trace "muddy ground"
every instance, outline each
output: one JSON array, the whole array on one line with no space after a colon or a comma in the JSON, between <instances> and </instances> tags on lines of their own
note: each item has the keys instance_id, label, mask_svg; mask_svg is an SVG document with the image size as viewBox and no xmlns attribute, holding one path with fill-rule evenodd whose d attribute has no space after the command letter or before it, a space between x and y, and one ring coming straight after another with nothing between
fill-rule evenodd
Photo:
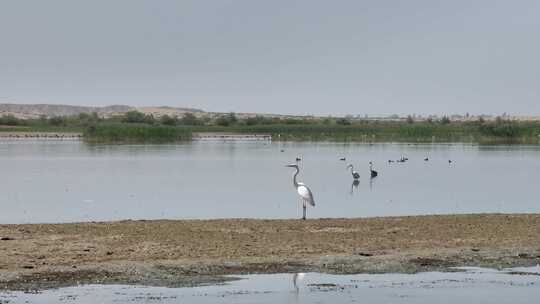
<instances>
[{"instance_id":1,"label":"muddy ground","mask_svg":"<svg viewBox=\"0 0 540 304\"><path fill-rule=\"evenodd\" d=\"M216 283L227 279L222 275L256 273L299 272L351 273L415 272L432 270L451 271L453 266L482 266L498 268L513 266L528 266L540 263L540 215L458 215L399 217L356 219L274 220L250 220L246 219L129 221L94 223L11 225L0 225L0 290L31 290L94 283L114 283L177 287Z\"/></svg>"}]
</instances>

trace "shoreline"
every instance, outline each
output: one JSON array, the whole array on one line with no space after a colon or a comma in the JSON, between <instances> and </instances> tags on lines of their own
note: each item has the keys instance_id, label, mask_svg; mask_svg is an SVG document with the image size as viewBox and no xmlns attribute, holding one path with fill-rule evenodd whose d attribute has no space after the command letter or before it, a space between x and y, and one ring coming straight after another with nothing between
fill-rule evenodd
<instances>
[{"instance_id":1,"label":"shoreline","mask_svg":"<svg viewBox=\"0 0 540 304\"><path fill-rule=\"evenodd\" d=\"M454 271L453 266L477 266L495 268L537 265L540 260L540 214L476 214L472 215L438 215L347 219L277 220L239 219L193 220L149 220L88 223L0 225L0 290L35 290L71 286L81 284L132 284L177 287L213 284L233 279L225 275L291 272L317 272L337 274L370 273L413 273L425 271Z\"/></svg>"}]
</instances>

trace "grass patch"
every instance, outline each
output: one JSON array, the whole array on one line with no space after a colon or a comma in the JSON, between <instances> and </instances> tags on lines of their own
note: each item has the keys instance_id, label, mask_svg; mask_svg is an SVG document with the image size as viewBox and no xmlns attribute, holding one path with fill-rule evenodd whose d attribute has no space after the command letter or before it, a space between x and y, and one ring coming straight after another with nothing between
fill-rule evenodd
<instances>
[{"instance_id":1,"label":"grass patch","mask_svg":"<svg viewBox=\"0 0 540 304\"><path fill-rule=\"evenodd\" d=\"M197 126L190 128L195 132L226 132L271 134L274 140L291 141L325 141L348 142L462 142L485 143L529 143L536 144L540 143L540 123L510 123L510 126L499 126L495 123L482 125L470 123L459 123L443 124L422 122L412 124L400 122L374 122L354 123L350 125L340 125L336 124L326 125L321 123L305 124L275 124L248 126L240 125L224 127L214 126Z\"/></svg>"},{"instance_id":2,"label":"grass patch","mask_svg":"<svg viewBox=\"0 0 540 304\"><path fill-rule=\"evenodd\" d=\"M106 142L119 143L142 142L161 143L168 142L187 141L191 140L192 131L182 128L157 125L158 126L141 124L100 124L102 125L91 126L86 129L83 134L85 140L89 142Z\"/></svg>"},{"instance_id":3,"label":"grass patch","mask_svg":"<svg viewBox=\"0 0 540 304\"><path fill-rule=\"evenodd\" d=\"M74 116L42 117L35 119L19 119L12 116L0 116L0 131L55 132L83 132L85 140L93 142L155 142L160 143L192 140L192 132L224 132L244 134L270 134L274 140L291 141L377 142L451 142L484 143L503 143L540 144L540 122L536 121L523 122L507 120L500 117L489 122L482 119L472 122L452 121L446 116L439 120L416 121L411 117L404 121L361 120L344 118L290 117L238 117L233 113L225 114L212 117L197 117L193 114L187 113L180 117L170 117L166 115L158 118L148 114L131 111L122 116L103 118L94 113Z\"/></svg>"}]
</instances>

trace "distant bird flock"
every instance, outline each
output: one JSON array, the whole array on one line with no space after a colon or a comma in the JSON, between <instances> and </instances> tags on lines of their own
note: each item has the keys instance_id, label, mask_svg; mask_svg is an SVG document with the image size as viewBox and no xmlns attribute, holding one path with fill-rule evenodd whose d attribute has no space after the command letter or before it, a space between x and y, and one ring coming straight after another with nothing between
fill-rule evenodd
<instances>
[{"instance_id":1,"label":"distant bird flock","mask_svg":"<svg viewBox=\"0 0 540 304\"><path fill-rule=\"evenodd\" d=\"M313 194L310 188L306 184L297 181L297 177L300 173L300 169L298 163L302 161L302 157L298 156L295 158L296 164L290 164L285 167L290 167L295 169L295 172L293 174L293 185L301 199L303 210L303 214L302 219L305 220L306 218L306 210L308 204L314 207L315 203ZM358 185L360 177L360 174L354 170L354 164L348 163L346 167L350 172L352 176L353 180L353 185ZM369 161L370 181L379 176L379 172L373 169L373 162ZM389 159L387 163L406 163L409 159L403 156L396 160ZM341 161L346 161L346 157L342 157L338 159ZM429 157L425 157L423 161L427 162L429 161ZM449 165L453 163L453 160L448 160ZM281 152L285 152L282 148Z\"/></svg>"}]
</instances>

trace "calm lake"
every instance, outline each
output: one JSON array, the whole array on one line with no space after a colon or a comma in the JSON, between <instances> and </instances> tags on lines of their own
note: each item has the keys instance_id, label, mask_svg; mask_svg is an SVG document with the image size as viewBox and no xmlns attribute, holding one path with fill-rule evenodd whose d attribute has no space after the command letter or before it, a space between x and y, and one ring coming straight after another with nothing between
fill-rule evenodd
<instances>
[{"instance_id":1,"label":"calm lake","mask_svg":"<svg viewBox=\"0 0 540 304\"><path fill-rule=\"evenodd\" d=\"M528 269L517 269L524 272L519 275L510 274L511 269L500 271L478 268L470 268L465 272L447 273L431 272L412 275L402 274L379 274L333 275L314 273L301 274L295 278L294 274L281 274L240 276L242 280L230 282L226 284L191 288L173 288L115 285L87 285L41 291L34 293L12 292L0 292L0 303L60 303L64 302L81 304L100 303L198 303L202 304L217 303L263 303L331 303L335 304L360 303L384 304L391 303L423 304L434 303L465 303L478 304L535 303L540 295L540 287L537 267Z\"/></svg>"},{"instance_id":2,"label":"calm lake","mask_svg":"<svg viewBox=\"0 0 540 304\"><path fill-rule=\"evenodd\" d=\"M299 180L305 182L313 191L317 206L308 210L308 218L335 217L362 217L406 215L464 213L515 213L540 212L538 185L540 178L540 146L486 146L463 144L372 144L233 142L199 142L169 145L91 145L75 141L2 141L0 145L0 210L0 223L72 222L128 219L301 218L301 205L292 183L293 169L283 166L295 162L296 157L302 157ZM359 184L355 186L346 165L350 161L361 175ZM373 162L380 176L371 181L369 177L369 161ZM396 160L402 156L410 159L404 163L388 163L389 159ZM340 157L347 157L347 162L340 161Z\"/></svg>"}]
</instances>

